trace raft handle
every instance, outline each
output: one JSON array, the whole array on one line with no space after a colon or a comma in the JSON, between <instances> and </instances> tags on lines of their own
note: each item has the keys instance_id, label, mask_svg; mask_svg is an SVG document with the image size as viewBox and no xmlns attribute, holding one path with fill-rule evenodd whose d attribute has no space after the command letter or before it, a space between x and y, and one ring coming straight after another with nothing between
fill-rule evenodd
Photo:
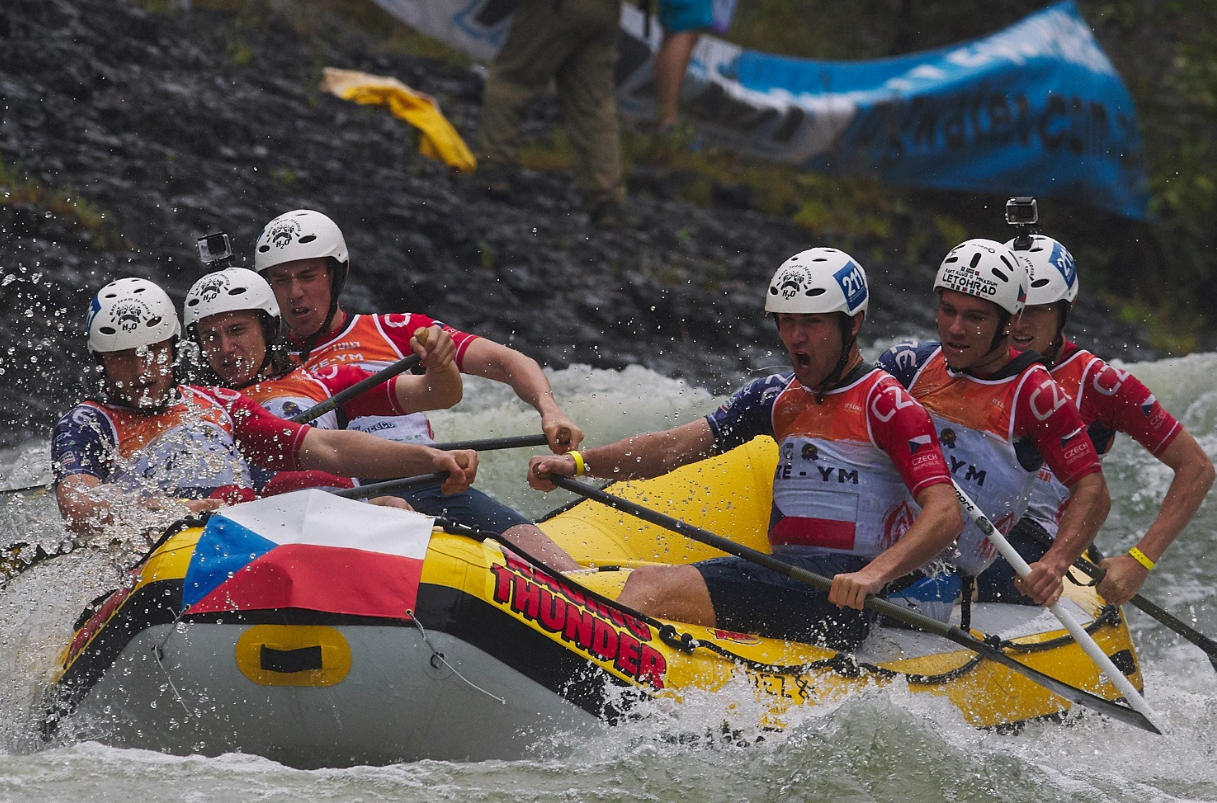
<instances>
[{"instance_id":1,"label":"raft handle","mask_svg":"<svg viewBox=\"0 0 1217 803\"><path fill-rule=\"evenodd\" d=\"M308 671L323 670L322 649L319 645L287 650L279 650L263 644L260 650L260 668L265 671L269 671L281 673L294 673Z\"/></svg>"}]
</instances>

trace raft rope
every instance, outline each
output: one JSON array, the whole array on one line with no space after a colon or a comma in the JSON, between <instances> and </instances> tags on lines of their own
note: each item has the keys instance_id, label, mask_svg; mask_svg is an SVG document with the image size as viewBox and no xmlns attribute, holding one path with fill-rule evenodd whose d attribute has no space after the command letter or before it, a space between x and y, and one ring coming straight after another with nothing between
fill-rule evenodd
<instances>
[{"instance_id":1,"label":"raft rope","mask_svg":"<svg viewBox=\"0 0 1217 803\"><path fill-rule=\"evenodd\" d=\"M187 610L184 608L174 617L165 636L161 641L150 648L158 666L164 674L167 681L176 699L185 712L188 719L193 715L175 684L167 668L163 663L164 653L164 647L176 630L178 625Z\"/></svg>"},{"instance_id":2,"label":"raft rope","mask_svg":"<svg viewBox=\"0 0 1217 803\"><path fill-rule=\"evenodd\" d=\"M412 621L420 633L424 642L431 650L433 654L430 662L433 668L438 669L440 664L446 666L459 678L472 688L504 705L506 704L506 699L490 692L474 683L461 674L457 668L447 661L443 653L436 648L430 640L426 631L416 615L412 615Z\"/></svg>"},{"instance_id":3,"label":"raft rope","mask_svg":"<svg viewBox=\"0 0 1217 803\"><path fill-rule=\"evenodd\" d=\"M746 657L713 643L699 640L688 632L680 632L672 624L662 622L583 586L570 578L562 576L563 581L577 586L582 594L625 611L655 629L659 638L666 644L689 655L700 647L751 670L770 674L796 676L816 669L828 669L843 677L853 678L867 672L886 678L904 678L910 685L936 685L959 678L974 669L985 659L978 653L959 667L932 675L895 671L872 663L860 661L847 653L837 652L830 658L798 665L771 664ZM550 571L541 561L524 552L497 533L436 517L435 523L446 532L479 540L492 540L543 571ZM994 648L1018 654L1043 651L1074 642L1073 636L1067 634L1052 640L1030 643L1019 643L993 635L981 634L982 640ZM1117 626L1120 620L1118 609L1107 604L1084 630L1092 634L1105 625ZM599 571L620 571L618 566L603 566Z\"/></svg>"}]
</instances>

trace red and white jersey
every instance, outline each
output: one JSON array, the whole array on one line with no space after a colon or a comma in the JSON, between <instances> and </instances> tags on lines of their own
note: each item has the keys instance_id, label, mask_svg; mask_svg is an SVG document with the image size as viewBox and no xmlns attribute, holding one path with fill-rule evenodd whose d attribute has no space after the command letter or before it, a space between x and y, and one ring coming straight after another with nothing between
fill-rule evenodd
<instances>
[{"instance_id":1,"label":"red and white jersey","mask_svg":"<svg viewBox=\"0 0 1217 803\"><path fill-rule=\"evenodd\" d=\"M372 315L349 315L342 328L331 337L316 344L311 351L303 367L314 370L341 365L357 366L371 372L378 371L413 353L409 343L416 329L429 327L440 322L427 316L415 313ZM400 442L433 443L434 439L430 421L420 412L403 415L363 415L351 417L348 427ZM461 370L466 350L477 337L443 324L443 329L452 339L456 347L456 365ZM299 346L299 341L289 341L293 347Z\"/></svg>"},{"instance_id":2,"label":"red and white jersey","mask_svg":"<svg viewBox=\"0 0 1217 803\"><path fill-rule=\"evenodd\" d=\"M298 368L279 378L266 380L243 388L241 392L253 399L279 418L290 419L329 399L336 394L364 380L372 374L354 366L340 365L312 370ZM395 388L398 377L394 378L362 393L340 406L348 419L366 415L398 416L405 414L397 401ZM330 411L310 422L312 426L324 429L337 429L338 424L336 411Z\"/></svg>"},{"instance_id":3,"label":"red and white jersey","mask_svg":"<svg viewBox=\"0 0 1217 803\"><path fill-rule=\"evenodd\" d=\"M1019 369L1009 366L988 379L949 370L939 344L899 344L880 358L880 364L892 371L929 412L935 424L951 476L1004 535L1026 511L1039 468L1045 462L1069 485L1100 468L1098 458L1073 405L1042 364L1035 363ZM996 549L974 522L968 521L957 542L954 562L965 574L980 574L997 556Z\"/></svg>"},{"instance_id":4,"label":"red and white jersey","mask_svg":"<svg viewBox=\"0 0 1217 803\"><path fill-rule=\"evenodd\" d=\"M775 552L812 550L875 557L896 542L909 528L920 509L913 497L929 485L950 482L929 415L893 378L872 367L841 388L825 393L820 401L789 374L774 375L749 384L708 418L718 450L726 450L761 434L771 434L778 443L779 459L774 479L773 504L769 537Z\"/></svg>"},{"instance_id":5,"label":"red and white jersey","mask_svg":"<svg viewBox=\"0 0 1217 803\"><path fill-rule=\"evenodd\" d=\"M134 489L154 487L173 496L207 496L219 489L231 487L250 488L249 463L272 470L299 470L299 453L308 426L280 420L242 394L221 388L178 386L176 401L160 413L142 413L128 408L88 401L71 410L56 426L51 445L56 482L72 474L88 474L107 482L119 482Z\"/></svg>"},{"instance_id":6,"label":"red and white jersey","mask_svg":"<svg viewBox=\"0 0 1217 803\"><path fill-rule=\"evenodd\" d=\"M1090 352L1067 340L1062 349L1063 360L1051 370L1051 374L1076 407L1098 454L1103 458L1111 450L1117 432L1126 433L1158 458L1183 429L1178 421L1165 411L1150 390L1127 371L1115 368ZM1046 529L1054 537L1069 500L1069 492L1046 465L1039 471L1027 515Z\"/></svg>"}]
</instances>

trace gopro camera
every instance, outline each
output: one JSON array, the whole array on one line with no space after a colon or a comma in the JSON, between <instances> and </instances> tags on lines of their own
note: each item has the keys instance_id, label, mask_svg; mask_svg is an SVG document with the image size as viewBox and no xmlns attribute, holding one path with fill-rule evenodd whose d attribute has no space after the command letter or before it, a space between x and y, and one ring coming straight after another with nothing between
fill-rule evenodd
<instances>
[{"instance_id":1,"label":"gopro camera","mask_svg":"<svg viewBox=\"0 0 1217 803\"><path fill-rule=\"evenodd\" d=\"M1031 237L1039 221L1036 198L1028 196L1020 196L1008 199L1005 211L1007 223L1018 227L1018 233L1013 244L1013 250L1029 250L1032 242Z\"/></svg>"},{"instance_id":2,"label":"gopro camera","mask_svg":"<svg viewBox=\"0 0 1217 803\"><path fill-rule=\"evenodd\" d=\"M1008 199L1006 206L1006 220L1010 225L1023 226L1030 226L1035 225L1039 222L1037 204L1035 197L1024 196Z\"/></svg>"},{"instance_id":3,"label":"gopro camera","mask_svg":"<svg viewBox=\"0 0 1217 803\"><path fill-rule=\"evenodd\" d=\"M196 243L201 261L210 267L226 261L232 258L233 253L229 236L225 233L217 233L200 238Z\"/></svg>"}]
</instances>

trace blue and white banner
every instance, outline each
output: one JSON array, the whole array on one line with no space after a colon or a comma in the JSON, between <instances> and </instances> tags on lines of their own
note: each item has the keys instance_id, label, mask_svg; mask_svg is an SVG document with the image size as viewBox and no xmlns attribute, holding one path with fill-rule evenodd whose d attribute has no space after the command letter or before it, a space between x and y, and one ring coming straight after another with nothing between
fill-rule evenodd
<instances>
[{"instance_id":1,"label":"blue and white banner","mask_svg":"<svg viewBox=\"0 0 1217 803\"><path fill-rule=\"evenodd\" d=\"M938 50L873 61L836 62L780 57L743 49L708 35L700 38L682 94L685 110L708 139L741 153L841 175L872 178L887 183L968 191L1064 198L1144 220L1149 198L1141 139L1132 99L1072 1L1050 6L991 36ZM479 60L490 61L506 36L515 0L375 0L403 22ZM626 114L650 115L653 108L652 56L661 36L657 23L644 39L642 14L634 6L624 5L617 77L620 107Z\"/></svg>"}]
</instances>

